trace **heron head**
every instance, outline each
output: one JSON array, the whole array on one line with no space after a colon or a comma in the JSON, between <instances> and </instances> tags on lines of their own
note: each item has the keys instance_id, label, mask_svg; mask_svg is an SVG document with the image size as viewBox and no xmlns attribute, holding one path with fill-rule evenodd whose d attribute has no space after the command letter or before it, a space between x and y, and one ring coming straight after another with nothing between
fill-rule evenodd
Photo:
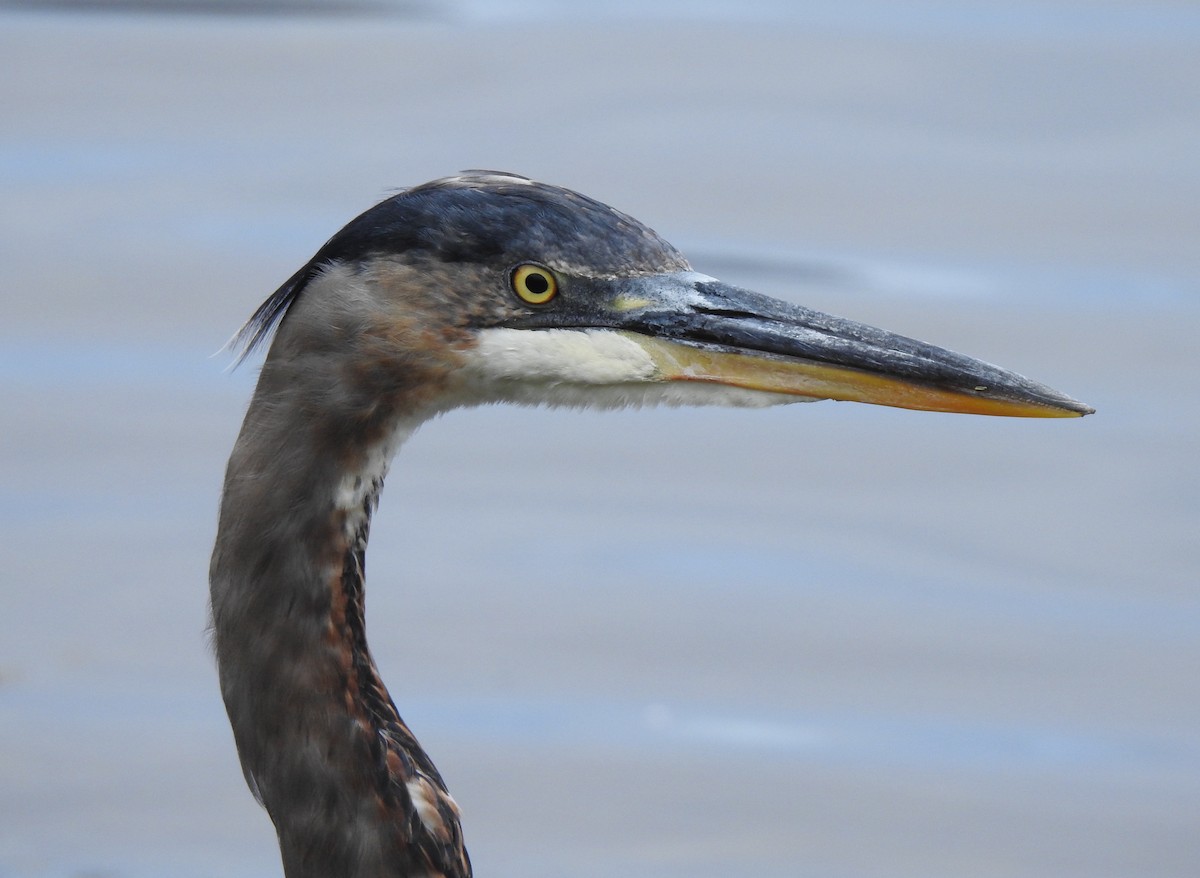
<instances>
[{"instance_id":1,"label":"heron head","mask_svg":"<svg viewBox=\"0 0 1200 878\"><path fill-rule=\"evenodd\" d=\"M388 409L434 410L493 401L604 407L661 403L762 405L803 400L837 399L936 411L1036 417L1069 417L1089 414L1092 408L1007 370L909 338L740 289L693 271L682 255L647 226L584 195L503 172L471 172L404 190L352 220L258 310L244 331L251 348L282 324L266 365L303 362L326 370L370 406L390 398Z\"/></svg>"}]
</instances>

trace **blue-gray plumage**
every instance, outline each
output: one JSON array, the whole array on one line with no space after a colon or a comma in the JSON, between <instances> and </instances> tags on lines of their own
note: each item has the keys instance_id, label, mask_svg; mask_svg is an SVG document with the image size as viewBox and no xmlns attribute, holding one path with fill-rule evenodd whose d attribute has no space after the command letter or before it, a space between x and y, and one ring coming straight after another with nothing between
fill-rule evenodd
<instances>
[{"instance_id":1,"label":"blue-gray plumage","mask_svg":"<svg viewBox=\"0 0 1200 878\"><path fill-rule=\"evenodd\" d=\"M492 402L609 407L658 403L760 405L828 398L933 410L1042 417L1087 415L1092 409L1021 376L933 346L738 289L692 271L683 256L646 226L588 197L509 174L473 172L408 189L353 219L258 309L241 334L244 352L274 336L226 474L210 579L213 632L222 690L247 782L275 822L287 878L469 877L457 803L396 710L366 647L363 610L363 572L369 525L391 457L421 421L454 407Z\"/></svg>"},{"instance_id":2,"label":"blue-gray plumage","mask_svg":"<svg viewBox=\"0 0 1200 878\"><path fill-rule=\"evenodd\" d=\"M686 269L686 258L652 230L628 216L587 196L510 174L491 172L474 172L413 187L378 204L348 223L262 306L248 325L255 343L264 339L295 297L331 262L356 266L376 257L392 257L450 265L466 263L511 265L533 254L552 254L559 263L586 266L590 272L613 275L662 272Z\"/></svg>"}]
</instances>

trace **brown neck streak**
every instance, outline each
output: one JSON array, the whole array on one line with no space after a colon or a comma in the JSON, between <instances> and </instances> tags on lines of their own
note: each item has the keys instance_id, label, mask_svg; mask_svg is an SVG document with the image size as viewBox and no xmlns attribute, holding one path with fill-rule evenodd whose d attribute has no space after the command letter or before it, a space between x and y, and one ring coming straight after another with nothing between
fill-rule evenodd
<instances>
[{"instance_id":1,"label":"brown neck streak","mask_svg":"<svg viewBox=\"0 0 1200 878\"><path fill-rule=\"evenodd\" d=\"M310 360L328 356L326 348L309 345L283 366L268 359L227 470L217 542L210 572L213 637L224 698L247 781L276 824L286 878L470 878L456 806L438 772L398 714L367 649L364 614L364 561L371 519L393 451L419 421L411 393L402 398L406 381L435 387L437 377L382 357L357 356L354 370L333 370ZM308 376L332 374L336 378L317 385Z\"/></svg>"},{"instance_id":2,"label":"brown neck streak","mask_svg":"<svg viewBox=\"0 0 1200 878\"><path fill-rule=\"evenodd\" d=\"M393 865L402 867L382 874L461 876L471 874L462 839L458 809L436 768L399 715L368 650L365 627L365 558L371 516L377 506L394 439L390 438L366 455L366 470L342 477L335 499L333 526L341 532L337 551L329 570L330 609L327 632L328 645L338 662L336 692L344 693L344 707L370 755L356 768L372 775L379 826L396 846Z\"/></svg>"}]
</instances>

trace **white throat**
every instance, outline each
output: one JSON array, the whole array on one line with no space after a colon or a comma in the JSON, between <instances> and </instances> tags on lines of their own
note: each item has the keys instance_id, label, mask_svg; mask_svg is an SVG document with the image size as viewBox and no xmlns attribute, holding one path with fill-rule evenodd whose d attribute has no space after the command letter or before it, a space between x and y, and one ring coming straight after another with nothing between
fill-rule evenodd
<instances>
[{"instance_id":1,"label":"white throat","mask_svg":"<svg viewBox=\"0 0 1200 878\"><path fill-rule=\"evenodd\" d=\"M479 331L476 346L463 353L466 361L459 375L459 385L446 408L495 402L605 409L662 405L708 405L760 407L799 401L796 397L711 383L670 381L663 377L647 350L622 333L599 329L564 329L526 330L495 328Z\"/></svg>"}]
</instances>

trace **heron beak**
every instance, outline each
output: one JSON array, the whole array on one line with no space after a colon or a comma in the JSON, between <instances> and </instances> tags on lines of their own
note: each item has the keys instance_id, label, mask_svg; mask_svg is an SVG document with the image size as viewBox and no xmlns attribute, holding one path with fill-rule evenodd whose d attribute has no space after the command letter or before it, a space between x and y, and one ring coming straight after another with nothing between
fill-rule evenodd
<instances>
[{"instance_id":1,"label":"heron beak","mask_svg":"<svg viewBox=\"0 0 1200 878\"><path fill-rule=\"evenodd\" d=\"M693 272L621 280L619 293L608 299L603 320L594 309L587 322L620 331L646 351L660 373L659 380L724 384L764 392L820 399L844 400L922 410L1022 417L1078 417L1092 413L1094 409L1050 388L993 365L896 334L740 289Z\"/></svg>"}]
</instances>

